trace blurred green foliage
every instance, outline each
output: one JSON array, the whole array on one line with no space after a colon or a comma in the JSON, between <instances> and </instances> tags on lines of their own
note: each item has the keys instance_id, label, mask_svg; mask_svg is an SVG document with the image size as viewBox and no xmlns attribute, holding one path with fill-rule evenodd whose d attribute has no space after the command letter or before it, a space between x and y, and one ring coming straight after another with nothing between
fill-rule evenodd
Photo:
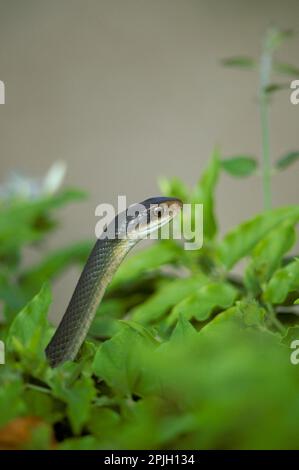
<instances>
[{"instance_id":1,"label":"blurred green foliage","mask_svg":"<svg viewBox=\"0 0 299 470\"><path fill-rule=\"evenodd\" d=\"M298 260L294 257L283 258L295 243L295 227L299 217L299 206L280 208L265 212L231 230L222 239L218 238L214 196L217 182L223 169L220 151L216 149L208 166L195 188L189 189L178 179L161 181L163 192L170 196L180 196L186 202L205 203L205 237L202 249L188 252L183 249L183 245L172 240L162 240L124 261L108 289L98 311L93 325L76 361L67 363L53 370L47 366L44 350L54 330L47 319L51 298L50 283L71 265L84 263L91 246L90 242L75 244L47 255L32 267L24 266L22 253L27 244L41 251L41 242L56 225L55 213L58 207L83 195L79 191L69 191L33 199L5 200L0 207L1 265L1 284L0 293L3 309L0 333L6 347L6 364L0 366L0 448L67 449L180 449L298 448L297 427L299 416L299 371L290 361L290 341L299 337L296 314L281 314L283 307L292 307L299 295L299 277ZM238 276L230 270L241 260L246 260L245 277Z\"/></svg>"},{"instance_id":2,"label":"blurred green foliage","mask_svg":"<svg viewBox=\"0 0 299 470\"><path fill-rule=\"evenodd\" d=\"M223 159L217 147L194 188L189 188L178 178L160 180L161 192L167 196L178 197L185 203L204 205L204 244L200 250L186 251L181 243L171 240L161 240L125 260L106 291L86 340L76 360L52 370L47 364L44 350L54 330L47 320L51 299L51 284L70 266L84 264L92 245L90 241L73 244L43 256L43 241L57 226L56 212L59 208L84 196L79 190L56 191L65 169L57 164L42 184L23 183L13 184L6 192L0 189L0 299L2 307L0 335L6 350L6 364L0 366L0 448L24 449L298 449L299 391L299 367L291 363L291 341L299 339L299 259L289 253L296 241L296 226L299 220L299 205L266 210L231 230L221 238L218 229L215 194L218 182L223 172L235 177L248 177L257 171L257 160L246 154ZM266 39L264 54L272 59L272 52L290 35L289 31L271 30ZM226 59L223 65L249 69L258 67L258 62L248 57L240 56ZM282 156L276 163L276 170L283 170L298 160L298 151L292 151ZM267 105L271 94L285 85L269 83L268 77L261 90L262 105ZM42 255L40 261L30 267L24 262L24 249L29 246ZM273 71L291 76L298 71L293 65L273 62ZM264 183L268 183L271 168L264 164ZM240 262L244 265L243 275L236 274L235 267ZM193 227L195 210L186 216ZM264 195L270 196L269 186ZM267 157L267 144L263 150Z\"/></svg>"}]
</instances>

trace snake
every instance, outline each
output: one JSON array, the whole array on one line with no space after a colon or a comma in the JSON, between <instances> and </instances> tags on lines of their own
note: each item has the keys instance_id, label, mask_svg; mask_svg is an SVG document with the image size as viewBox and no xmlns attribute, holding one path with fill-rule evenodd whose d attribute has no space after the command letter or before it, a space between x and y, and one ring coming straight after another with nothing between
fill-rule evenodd
<instances>
[{"instance_id":1,"label":"snake","mask_svg":"<svg viewBox=\"0 0 299 470\"><path fill-rule=\"evenodd\" d=\"M103 230L96 242L89 256L80 276L67 308L54 334L45 350L46 357L50 366L54 368L68 361L75 360L80 349L86 337L99 305L109 284L112 280L115 273L127 254L140 240L149 238L150 234L171 221L180 211L182 207L182 203L179 199L171 197L152 197L138 204L133 204L118 214L114 218Z\"/></svg>"}]
</instances>

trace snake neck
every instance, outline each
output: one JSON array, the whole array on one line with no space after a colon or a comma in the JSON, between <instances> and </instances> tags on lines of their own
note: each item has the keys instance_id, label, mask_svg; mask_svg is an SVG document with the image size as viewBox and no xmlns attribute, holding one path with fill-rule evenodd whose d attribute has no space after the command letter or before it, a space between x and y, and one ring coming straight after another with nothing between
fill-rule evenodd
<instances>
[{"instance_id":1,"label":"snake neck","mask_svg":"<svg viewBox=\"0 0 299 470\"><path fill-rule=\"evenodd\" d=\"M102 298L107 287L123 259L130 250L136 244L138 240L121 239L99 239L96 243L88 259L80 277L66 311L54 335L46 349L46 355L51 366L55 367L63 362L67 360L73 360L76 356L85 338L96 313L97 308Z\"/></svg>"}]
</instances>

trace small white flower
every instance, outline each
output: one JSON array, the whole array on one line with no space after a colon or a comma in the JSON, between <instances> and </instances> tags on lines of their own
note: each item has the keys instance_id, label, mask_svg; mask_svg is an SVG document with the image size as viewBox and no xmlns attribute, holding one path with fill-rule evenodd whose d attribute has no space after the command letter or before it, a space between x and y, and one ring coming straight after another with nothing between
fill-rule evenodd
<instances>
[{"instance_id":1,"label":"small white flower","mask_svg":"<svg viewBox=\"0 0 299 470\"><path fill-rule=\"evenodd\" d=\"M54 194L62 185L66 171L66 163L61 161L62 162L55 162L50 168L44 178L36 178L36 179L28 177L23 174L16 172L12 173L6 182L0 186L0 198L3 199L19 198L26 199L36 199L46 195Z\"/></svg>"}]
</instances>

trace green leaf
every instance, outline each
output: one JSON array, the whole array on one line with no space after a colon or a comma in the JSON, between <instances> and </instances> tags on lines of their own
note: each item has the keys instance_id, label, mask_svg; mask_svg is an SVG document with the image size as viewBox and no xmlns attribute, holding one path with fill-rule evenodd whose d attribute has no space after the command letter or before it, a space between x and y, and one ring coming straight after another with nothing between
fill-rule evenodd
<instances>
[{"instance_id":1,"label":"green leaf","mask_svg":"<svg viewBox=\"0 0 299 470\"><path fill-rule=\"evenodd\" d=\"M140 357L144 351L154 347L152 341L149 337L150 333L146 334L128 326L124 325L120 331L109 340L105 341L99 348L94 359L93 366L93 370L96 375L101 378L118 394L127 396L133 393L142 392L142 368L140 364Z\"/></svg>"},{"instance_id":2,"label":"green leaf","mask_svg":"<svg viewBox=\"0 0 299 470\"><path fill-rule=\"evenodd\" d=\"M136 321L144 323L150 323L158 320L166 314L170 309L187 296L196 290L201 286L207 282L207 278L203 275L192 276L194 277L173 280L160 288L145 302L131 311L132 318Z\"/></svg>"},{"instance_id":3,"label":"green leaf","mask_svg":"<svg viewBox=\"0 0 299 470\"><path fill-rule=\"evenodd\" d=\"M59 444L58 449L61 450L99 450L100 446L99 447L99 443L96 438L90 435L86 435L86 436L74 438L65 439L64 441Z\"/></svg>"},{"instance_id":4,"label":"green leaf","mask_svg":"<svg viewBox=\"0 0 299 470\"><path fill-rule=\"evenodd\" d=\"M34 200L26 200L0 201L0 256L3 257L10 253L15 253L20 247L41 239L43 235L53 227L53 221L50 217L53 210L59 208L67 203L84 197L85 193L75 190L67 190L58 194Z\"/></svg>"},{"instance_id":5,"label":"green leaf","mask_svg":"<svg viewBox=\"0 0 299 470\"><path fill-rule=\"evenodd\" d=\"M247 299L241 301L237 303L237 308L243 321L246 326L263 326L266 313L265 309L260 306L256 300Z\"/></svg>"},{"instance_id":6,"label":"green leaf","mask_svg":"<svg viewBox=\"0 0 299 470\"><path fill-rule=\"evenodd\" d=\"M233 176L240 177L244 177L249 176L254 173L257 167L257 161L253 157L247 156L237 156L230 158L221 161L221 165L224 170L228 173Z\"/></svg>"},{"instance_id":7,"label":"green leaf","mask_svg":"<svg viewBox=\"0 0 299 470\"><path fill-rule=\"evenodd\" d=\"M289 207L274 209L261 214L248 221L245 222L238 226L227 234L219 245L218 252L219 259L227 269L231 268L242 258L250 253L260 240L264 238L270 231L286 220L297 222L299 218L299 206L291 206Z\"/></svg>"},{"instance_id":8,"label":"green leaf","mask_svg":"<svg viewBox=\"0 0 299 470\"><path fill-rule=\"evenodd\" d=\"M7 350L18 355L21 360L27 363L27 366L32 368L35 363L41 359L45 359L44 350L50 338L51 334L47 318L47 314L51 301L51 293L48 285L45 283L40 291L24 308L15 318L9 329L7 339Z\"/></svg>"},{"instance_id":9,"label":"green leaf","mask_svg":"<svg viewBox=\"0 0 299 470\"><path fill-rule=\"evenodd\" d=\"M3 268L0 272L0 299L4 302L5 306L4 312L4 316L8 324L13 319L14 315L12 315L12 312L16 312L20 310L26 302L26 297L23 291L20 286L15 283L10 271L3 266Z\"/></svg>"},{"instance_id":10,"label":"green leaf","mask_svg":"<svg viewBox=\"0 0 299 470\"><path fill-rule=\"evenodd\" d=\"M280 62L275 61L273 65L274 71L278 73L279 73L293 77L298 77L299 75L299 67L295 66L291 64Z\"/></svg>"},{"instance_id":11,"label":"green leaf","mask_svg":"<svg viewBox=\"0 0 299 470\"><path fill-rule=\"evenodd\" d=\"M281 30L275 27L271 27L267 32L266 37L266 48L273 51L278 49L285 41L293 37L295 32L291 29Z\"/></svg>"},{"instance_id":12,"label":"green leaf","mask_svg":"<svg viewBox=\"0 0 299 470\"><path fill-rule=\"evenodd\" d=\"M32 429L29 441L24 444L24 450L32 450L30 449L39 450L47 450L51 449L52 444L53 440L53 432L51 426L47 423L40 423Z\"/></svg>"},{"instance_id":13,"label":"green leaf","mask_svg":"<svg viewBox=\"0 0 299 470\"><path fill-rule=\"evenodd\" d=\"M285 345L286 344L289 348L293 340L299 340L299 326L288 327L286 334L283 336L282 341Z\"/></svg>"},{"instance_id":14,"label":"green leaf","mask_svg":"<svg viewBox=\"0 0 299 470\"><path fill-rule=\"evenodd\" d=\"M213 238L217 230L217 226L214 211L214 194L219 175L220 166L219 151L216 147L213 153L212 157L207 167L192 193L188 189L179 179L175 178L171 180L166 180L164 179L160 181L160 186L163 194L173 197L179 197L183 202L192 204L191 220L183 220L194 228L194 214L195 204L203 204L204 220L204 233L207 238Z\"/></svg>"},{"instance_id":15,"label":"green leaf","mask_svg":"<svg viewBox=\"0 0 299 470\"><path fill-rule=\"evenodd\" d=\"M122 264L116 273L112 281L110 289L112 289L124 284L132 282L144 275L160 268L161 266L173 263L179 259L182 254L182 248L178 245L169 240L163 240L154 244L146 249L136 253L131 257L126 259Z\"/></svg>"},{"instance_id":16,"label":"green leaf","mask_svg":"<svg viewBox=\"0 0 299 470\"><path fill-rule=\"evenodd\" d=\"M214 211L214 195L216 187L218 181L220 166L220 159L219 150L216 148L213 153L211 160L206 169L203 173L194 191L192 198L192 203L199 203L203 204L203 212L204 218L203 222L204 236L211 240L214 237L217 231L217 226L216 219Z\"/></svg>"},{"instance_id":17,"label":"green leaf","mask_svg":"<svg viewBox=\"0 0 299 470\"><path fill-rule=\"evenodd\" d=\"M296 162L299 158L299 151L291 151L293 152L289 152L277 160L275 165L279 170L283 170L287 168L292 164Z\"/></svg>"},{"instance_id":18,"label":"green leaf","mask_svg":"<svg viewBox=\"0 0 299 470\"><path fill-rule=\"evenodd\" d=\"M270 95L278 91L284 90L285 89L289 89L289 84L285 83L272 83L264 87L264 92L269 95Z\"/></svg>"},{"instance_id":19,"label":"green leaf","mask_svg":"<svg viewBox=\"0 0 299 470\"><path fill-rule=\"evenodd\" d=\"M25 404L22 399L22 395L24 387L22 382L20 378L12 375L10 376L7 374L0 374L0 428L13 419L25 413L26 409ZM1 365L0 368L7 367L2 365Z\"/></svg>"},{"instance_id":20,"label":"green leaf","mask_svg":"<svg viewBox=\"0 0 299 470\"><path fill-rule=\"evenodd\" d=\"M67 413L72 429L75 434L79 434L90 417L92 401L96 394L95 388L92 378L90 377L91 371L86 365L85 357L83 357L79 363L67 362L58 368L48 370L47 375L47 383L51 388L53 395L67 404Z\"/></svg>"},{"instance_id":21,"label":"green leaf","mask_svg":"<svg viewBox=\"0 0 299 470\"><path fill-rule=\"evenodd\" d=\"M294 229L294 224L287 221L274 229L264 238L257 244L252 253L252 261L248 266L246 272L247 287L252 283L258 282L261 285L269 280L273 273L280 265L284 254L287 253L294 244L296 239L296 233Z\"/></svg>"},{"instance_id":22,"label":"green leaf","mask_svg":"<svg viewBox=\"0 0 299 470\"><path fill-rule=\"evenodd\" d=\"M47 388L42 391L38 389L31 388L32 385L27 386L27 387L23 393L24 402L26 403L27 412L29 415L41 418L51 424L63 419L64 414L58 409L57 405L50 392ZM50 393L44 393L48 391Z\"/></svg>"},{"instance_id":23,"label":"green leaf","mask_svg":"<svg viewBox=\"0 0 299 470\"><path fill-rule=\"evenodd\" d=\"M254 68L256 65L256 61L253 59L247 56L236 56L232 57L226 58L221 61L223 66L230 67L241 68L250 69Z\"/></svg>"},{"instance_id":24,"label":"green leaf","mask_svg":"<svg viewBox=\"0 0 299 470\"><path fill-rule=\"evenodd\" d=\"M83 264L86 260L91 249L92 245L90 242L80 242L51 253L44 258L42 262L21 273L20 278L22 287L27 290L30 294L35 292L40 289L41 285L45 282L53 279L56 277L72 265L76 263Z\"/></svg>"},{"instance_id":25,"label":"green leaf","mask_svg":"<svg viewBox=\"0 0 299 470\"><path fill-rule=\"evenodd\" d=\"M299 259L297 259L286 266L280 269L275 272L265 290L264 295L265 300L274 304L278 304L283 303L289 293L295 291L299 289Z\"/></svg>"},{"instance_id":26,"label":"green leaf","mask_svg":"<svg viewBox=\"0 0 299 470\"><path fill-rule=\"evenodd\" d=\"M225 323L233 321L238 324L244 329L244 326L249 327L264 327L264 321L266 313L265 309L261 307L257 301L249 299L244 299L239 301L233 306L215 316L207 325L205 325L201 332L208 332L213 331L213 329L224 322Z\"/></svg>"},{"instance_id":27,"label":"green leaf","mask_svg":"<svg viewBox=\"0 0 299 470\"><path fill-rule=\"evenodd\" d=\"M58 193L44 198L36 202L36 205L40 207L41 209L46 210L57 208L61 207L71 202L77 201L81 201L87 197L87 193L85 191L75 188L68 188Z\"/></svg>"},{"instance_id":28,"label":"green leaf","mask_svg":"<svg viewBox=\"0 0 299 470\"><path fill-rule=\"evenodd\" d=\"M295 300L294 304L297 305L299 305L299 298L296 300Z\"/></svg>"},{"instance_id":29,"label":"green leaf","mask_svg":"<svg viewBox=\"0 0 299 470\"><path fill-rule=\"evenodd\" d=\"M95 395L95 391L92 379L90 377L86 377L82 376L80 380L76 381L70 389L66 390L64 394L64 398L67 403L67 411L73 431L76 435L80 433L84 424L88 421L91 411L91 402Z\"/></svg>"},{"instance_id":30,"label":"green leaf","mask_svg":"<svg viewBox=\"0 0 299 470\"><path fill-rule=\"evenodd\" d=\"M114 411L108 408L99 408L93 407L90 419L87 425L89 430L95 437L103 440L113 436L117 433L121 422L120 416Z\"/></svg>"},{"instance_id":31,"label":"green leaf","mask_svg":"<svg viewBox=\"0 0 299 470\"><path fill-rule=\"evenodd\" d=\"M186 343L198 333L195 329L187 319L185 315L179 314L178 320L176 325L172 333L169 341L173 344L178 343L182 344Z\"/></svg>"},{"instance_id":32,"label":"green leaf","mask_svg":"<svg viewBox=\"0 0 299 470\"><path fill-rule=\"evenodd\" d=\"M149 341L149 343L152 343L153 345L157 345L157 341L149 329L144 327L143 325L132 320L126 321L128 320L121 320L118 322L122 325L124 325L136 332Z\"/></svg>"},{"instance_id":33,"label":"green leaf","mask_svg":"<svg viewBox=\"0 0 299 470\"><path fill-rule=\"evenodd\" d=\"M216 307L217 308L227 308L231 306L236 298L237 292L235 288L228 284L215 282L211 282L199 288L197 292L194 293L177 304L172 311L167 323L171 324L181 315L188 319L194 318L198 321L204 321L208 319Z\"/></svg>"},{"instance_id":34,"label":"green leaf","mask_svg":"<svg viewBox=\"0 0 299 470\"><path fill-rule=\"evenodd\" d=\"M171 197L175 197L180 199L183 203L187 203L189 200L189 196L190 192L189 190L183 182L178 178L166 179L168 178L160 178L159 183L158 181L159 185L161 191L164 196Z\"/></svg>"}]
</instances>

